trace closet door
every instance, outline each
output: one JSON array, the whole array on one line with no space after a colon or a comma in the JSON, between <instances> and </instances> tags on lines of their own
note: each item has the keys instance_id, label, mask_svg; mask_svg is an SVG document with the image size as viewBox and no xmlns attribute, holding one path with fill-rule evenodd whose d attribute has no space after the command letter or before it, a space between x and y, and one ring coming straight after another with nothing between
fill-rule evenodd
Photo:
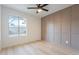
<instances>
[{"instance_id":1,"label":"closet door","mask_svg":"<svg viewBox=\"0 0 79 59\"><path fill-rule=\"evenodd\" d=\"M54 31L55 34L55 43L57 43L59 45L61 42L61 18L62 20L61 15L61 11L60 11L56 13L55 14L55 26L54 24L55 28L54 27L55 33Z\"/></svg>"},{"instance_id":2,"label":"closet door","mask_svg":"<svg viewBox=\"0 0 79 59\"><path fill-rule=\"evenodd\" d=\"M42 18L41 21L41 39L44 40L45 38L45 26L44 28L45 24L45 20L44 19L46 18Z\"/></svg>"},{"instance_id":3,"label":"closet door","mask_svg":"<svg viewBox=\"0 0 79 59\"><path fill-rule=\"evenodd\" d=\"M1 10L2 12L1 8L1 4L0 6L0 51L1 49L1 42L2 44L1 39Z\"/></svg>"},{"instance_id":4,"label":"closet door","mask_svg":"<svg viewBox=\"0 0 79 59\"><path fill-rule=\"evenodd\" d=\"M72 38L71 43L72 48L74 48L79 49L79 5L74 5L72 8L72 21L71 30L72 28L71 35L71 40Z\"/></svg>"},{"instance_id":5,"label":"closet door","mask_svg":"<svg viewBox=\"0 0 79 59\"><path fill-rule=\"evenodd\" d=\"M62 11L62 45L65 47L69 47L70 45L70 31L71 19L71 7L70 7L68 8L67 8L63 10Z\"/></svg>"},{"instance_id":6,"label":"closet door","mask_svg":"<svg viewBox=\"0 0 79 59\"><path fill-rule=\"evenodd\" d=\"M41 38L42 40L46 40L46 18L42 18L41 23Z\"/></svg>"},{"instance_id":7,"label":"closet door","mask_svg":"<svg viewBox=\"0 0 79 59\"><path fill-rule=\"evenodd\" d=\"M47 40L52 43L54 43L54 16L53 15L49 15L48 17L47 24Z\"/></svg>"}]
</instances>

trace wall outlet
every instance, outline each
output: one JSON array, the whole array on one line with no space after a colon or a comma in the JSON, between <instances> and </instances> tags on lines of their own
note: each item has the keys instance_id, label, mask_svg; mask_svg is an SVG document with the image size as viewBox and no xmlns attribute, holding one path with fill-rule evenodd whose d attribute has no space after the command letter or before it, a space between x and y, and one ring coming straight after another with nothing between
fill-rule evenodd
<instances>
[{"instance_id":1,"label":"wall outlet","mask_svg":"<svg viewBox=\"0 0 79 59\"><path fill-rule=\"evenodd\" d=\"M67 44L70 42L66 41L64 42Z\"/></svg>"}]
</instances>

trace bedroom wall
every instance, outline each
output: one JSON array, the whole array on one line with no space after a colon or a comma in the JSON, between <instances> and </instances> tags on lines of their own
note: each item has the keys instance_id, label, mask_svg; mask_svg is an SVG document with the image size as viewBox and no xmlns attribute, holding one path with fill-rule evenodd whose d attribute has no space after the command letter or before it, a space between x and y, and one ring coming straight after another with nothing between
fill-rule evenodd
<instances>
[{"instance_id":1,"label":"bedroom wall","mask_svg":"<svg viewBox=\"0 0 79 59\"><path fill-rule=\"evenodd\" d=\"M79 49L79 5L76 5L72 7L72 16L71 29L71 47L74 48Z\"/></svg>"},{"instance_id":2,"label":"bedroom wall","mask_svg":"<svg viewBox=\"0 0 79 59\"><path fill-rule=\"evenodd\" d=\"M0 51L1 49L1 4L0 6Z\"/></svg>"},{"instance_id":3,"label":"bedroom wall","mask_svg":"<svg viewBox=\"0 0 79 59\"><path fill-rule=\"evenodd\" d=\"M61 46L66 47L77 49L79 49L79 45L78 47L79 43L79 5L74 5L70 7L69 7L54 13L42 18L41 22L42 20L42 39L45 40L50 41L48 42L54 43Z\"/></svg>"},{"instance_id":4,"label":"bedroom wall","mask_svg":"<svg viewBox=\"0 0 79 59\"><path fill-rule=\"evenodd\" d=\"M8 47L19 44L27 43L33 41L41 40L41 19L32 15L29 15L25 13L12 9L4 6L2 6L2 20L1 24L2 22L1 26L2 32L2 37L1 35L2 39L2 48ZM27 31L27 36L18 36L20 37L16 36L10 37L8 33L8 16L12 16L10 15L16 16L20 16L26 19L28 32Z\"/></svg>"}]
</instances>

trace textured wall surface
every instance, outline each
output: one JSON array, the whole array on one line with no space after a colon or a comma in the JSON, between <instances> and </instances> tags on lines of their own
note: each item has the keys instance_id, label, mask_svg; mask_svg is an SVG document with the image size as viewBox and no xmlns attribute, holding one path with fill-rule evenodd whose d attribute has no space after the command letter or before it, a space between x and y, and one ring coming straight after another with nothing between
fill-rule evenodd
<instances>
[{"instance_id":1,"label":"textured wall surface","mask_svg":"<svg viewBox=\"0 0 79 59\"><path fill-rule=\"evenodd\" d=\"M1 4L0 6L0 51L1 49Z\"/></svg>"},{"instance_id":2,"label":"textured wall surface","mask_svg":"<svg viewBox=\"0 0 79 59\"><path fill-rule=\"evenodd\" d=\"M79 49L79 45L78 47L79 43L79 5L74 5L72 6L59 11L47 16L42 18L42 39L46 40L52 43L57 43L55 44L62 45L64 47L68 47L72 48Z\"/></svg>"},{"instance_id":3,"label":"textured wall surface","mask_svg":"<svg viewBox=\"0 0 79 59\"><path fill-rule=\"evenodd\" d=\"M2 22L1 26L2 32L2 37L1 35L2 39L2 48L3 48L15 45L20 44L27 43L32 41L41 40L41 19L32 15L29 15L25 13L18 11L14 9L9 8L4 6L2 6L2 20L1 24ZM9 32L8 29L8 17L11 16L18 16L22 17L27 21L24 23L27 23L27 35L23 36L10 36L8 32Z\"/></svg>"}]
</instances>

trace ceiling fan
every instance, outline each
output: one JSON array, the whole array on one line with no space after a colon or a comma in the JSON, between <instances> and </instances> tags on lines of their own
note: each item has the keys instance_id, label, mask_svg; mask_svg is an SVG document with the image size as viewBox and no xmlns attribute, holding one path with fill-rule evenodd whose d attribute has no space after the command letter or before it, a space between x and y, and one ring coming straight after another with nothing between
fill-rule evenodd
<instances>
[{"instance_id":1,"label":"ceiling fan","mask_svg":"<svg viewBox=\"0 0 79 59\"><path fill-rule=\"evenodd\" d=\"M28 7L28 9L37 9L36 13L38 13L42 11L48 11L48 10L44 8L44 7L48 5L49 4L36 4L36 7Z\"/></svg>"}]
</instances>

